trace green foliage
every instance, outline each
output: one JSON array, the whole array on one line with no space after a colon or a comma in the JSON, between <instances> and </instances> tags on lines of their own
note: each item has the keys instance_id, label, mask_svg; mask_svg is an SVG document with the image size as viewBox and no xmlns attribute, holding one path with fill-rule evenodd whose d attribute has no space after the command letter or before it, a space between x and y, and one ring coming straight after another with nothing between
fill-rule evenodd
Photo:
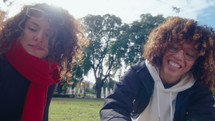
<instances>
[{"instance_id":1,"label":"green foliage","mask_svg":"<svg viewBox=\"0 0 215 121\"><path fill-rule=\"evenodd\" d=\"M87 37L90 41L90 45L87 47L86 52L86 57L84 60L83 66L84 74L87 74L92 68L94 75L95 80L96 78L96 84L97 96L99 99L100 95L100 91L103 84L107 77L112 76L110 75L116 74L112 71L114 71L113 66L117 62L114 53L111 53L111 44L115 41L116 41L120 33L121 21L121 19L113 15L107 14L103 16L97 15L98 16L90 15L87 16L82 19Z\"/></svg>"},{"instance_id":2,"label":"green foliage","mask_svg":"<svg viewBox=\"0 0 215 121\"><path fill-rule=\"evenodd\" d=\"M126 23L123 27L122 25L120 37L119 35L118 39L119 40L115 42L112 49L113 49L113 52L118 52L117 56L120 59L124 60L125 64L127 65L131 65L137 62L142 59L143 47L147 39L149 34L153 28L154 28L164 21L166 19L161 15L153 16L150 14L142 14L139 21L135 21L130 25L126 25Z\"/></svg>"},{"instance_id":3,"label":"green foliage","mask_svg":"<svg viewBox=\"0 0 215 121\"><path fill-rule=\"evenodd\" d=\"M71 85L67 83L65 86L68 87L72 87L73 90L76 86L78 82L79 81L75 78L70 79L72 80L68 80L68 82L73 82L73 84Z\"/></svg>"},{"instance_id":4,"label":"green foliage","mask_svg":"<svg viewBox=\"0 0 215 121\"><path fill-rule=\"evenodd\" d=\"M215 96L215 88L210 89L212 90L213 96Z\"/></svg>"},{"instance_id":5,"label":"green foliage","mask_svg":"<svg viewBox=\"0 0 215 121\"><path fill-rule=\"evenodd\" d=\"M114 84L117 82L115 81L111 78L107 79L109 80L105 80L103 87L109 89L113 89L114 88Z\"/></svg>"},{"instance_id":6,"label":"green foliage","mask_svg":"<svg viewBox=\"0 0 215 121\"><path fill-rule=\"evenodd\" d=\"M53 97L55 97L68 98L72 97L70 96L72 95L64 94L55 93L54 92Z\"/></svg>"},{"instance_id":7,"label":"green foliage","mask_svg":"<svg viewBox=\"0 0 215 121\"><path fill-rule=\"evenodd\" d=\"M68 80L68 82L73 82L72 86L71 84L73 90L76 86L78 82L82 82L83 80L83 72L84 74L82 66L78 64L74 64L76 65L73 65L72 71L72 75L71 79Z\"/></svg>"},{"instance_id":8,"label":"green foliage","mask_svg":"<svg viewBox=\"0 0 215 121\"><path fill-rule=\"evenodd\" d=\"M86 93L96 94L96 90L94 89L86 88L85 92L86 90Z\"/></svg>"},{"instance_id":9,"label":"green foliage","mask_svg":"<svg viewBox=\"0 0 215 121\"><path fill-rule=\"evenodd\" d=\"M71 76L72 77L67 76L67 73L65 76L63 80L59 83L57 87L57 91L60 95L60 93L65 93L66 89L66 87L72 87L73 90L76 86L78 84L76 83L83 81L83 70L81 65L77 64L73 64L72 68L72 72L70 72Z\"/></svg>"},{"instance_id":10,"label":"green foliage","mask_svg":"<svg viewBox=\"0 0 215 121\"><path fill-rule=\"evenodd\" d=\"M66 84L67 86L66 80L62 80L61 82L57 84L57 91L59 94L64 93L65 93L66 89L65 91L66 87Z\"/></svg>"},{"instance_id":11,"label":"green foliage","mask_svg":"<svg viewBox=\"0 0 215 121\"><path fill-rule=\"evenodd\" d=\"M53 98L50 106L49 119L51 121L100 121L99 116L99 112L103 105L103 100L99 99L82 99L64 98Z\"/></svg>"},{"instance_id":12,"label":"green foliage","mask_svg":"<svg viewBox=\"0 0 215 121\"><path fill-rule=\"evenodd\" d=\"M77 64L75 64L74 66L73 64L72 71L72 77L76 79L81 79L83 74L83 69L82 71L81 65Z\"/></svg>"},{"instance_id":13,"label":"green foliage","mask_svg":"<svg viewBox=\"0 0 215 121\"><path fill-rule=\"evenodd\" d=\"M88 71L93 68L96 72L96 76L104 74L105 73L98 73L102 71L104 64L109 63L104 59L109 58L113 55L110 55L110 44L114 41L116 41L116 39L119 34L119 28L121 24L121 19L113 15L105 14L107 15L102 16L98 15L98 16L89 15L83 18L82 20L85 27L87 37L90 41L91 42L87 49L86 50L86 57L83 64L84 66L84 72L86 75ZM110 65L108 64L107 64L108 66Z\"/></svg>"},{"instance_id":14,"label":"green foliage","mask_svg":"<svg viewBox=\"0 0 215 121\"><path fill-rule=\"evenodd\" d=\"M91 68L92 64L92 62L90 60L90 56L86 56L84 60L82 65L83 69L83 74L86 75L87 75ZM90 44L88 48L90 49L90 46L93 46L91 45Z\"/></svg>"}]
</instances>

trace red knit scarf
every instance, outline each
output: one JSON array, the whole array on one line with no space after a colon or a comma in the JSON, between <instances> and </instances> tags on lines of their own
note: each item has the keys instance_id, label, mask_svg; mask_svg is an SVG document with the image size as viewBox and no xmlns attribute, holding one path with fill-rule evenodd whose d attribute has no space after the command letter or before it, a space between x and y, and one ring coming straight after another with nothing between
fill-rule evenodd
<instances>
[{"instance_id":1,"label":"red knit scarf","mask_svg":"<svg viewBox=\"0 0 215 121\"><path fill-rule=\"evenodd\" d=\"M17 42L17 43L13 44L11 49L6 54L6 56L11 65L20 73L31 82L29 87L25 101L24 108L22 115L22 121L42 121L43 119L44 111L46 104L48 89L49 85L56 83L58 83L60 78L59 73L59 68L56 64L52 64L50 63L46 60L35 57L27 53L24 49L21 44Z\"/></svg>"}]
</instances>

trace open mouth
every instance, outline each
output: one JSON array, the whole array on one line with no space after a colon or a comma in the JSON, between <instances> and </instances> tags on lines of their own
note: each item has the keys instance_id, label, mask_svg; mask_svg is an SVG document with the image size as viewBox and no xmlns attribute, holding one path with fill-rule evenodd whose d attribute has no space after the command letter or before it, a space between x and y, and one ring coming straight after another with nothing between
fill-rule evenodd
<instances>
[{"instance_id":1,"label":"open mouth","mask_svg":"<svg viewBox=\"0 0 215 121\"><path fill-rule=\"evenodd\" d=\"M181 66L173 61L169 60L168 63L172 69L173 68L180 69L181 67Z\"/></svg>"},{"instance_id":2,"label":"open mouth","mask_svg":"<svg viewBox=\"0 0 215 121\"><path fill-rule=\"evenodd\" d=\"M45 50L41 47L36 45L29 45L32 49L37 50Z\"/></svg>"}]
</instances>

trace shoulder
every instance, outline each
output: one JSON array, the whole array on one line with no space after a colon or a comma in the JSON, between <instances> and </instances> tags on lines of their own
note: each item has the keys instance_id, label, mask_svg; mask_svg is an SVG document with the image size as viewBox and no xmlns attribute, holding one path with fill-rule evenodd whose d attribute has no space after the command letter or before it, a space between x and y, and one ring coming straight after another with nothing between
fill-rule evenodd
<instances>
[{"instance_id":1,"label":"shoulder","mask_svg":"<svg viewBox=\"0 0 215 121\"><path fill-rule=\"evenodd\" d=\"M135 73L136 76L140 74L138 73L140 73L147 70L147 68L145 64L145 61L140 61L130 67L128 70L128 71L125 72L125 75L129 75L127 74L131 75L130 74L134 75Z\"/></svg>"},{"instance_id":2,"label":"shoulder","mask_svg":"<svg viewBox=\"0 0 215 121\"><path fill-rule=\"evenodd\" d=\"M200 98L200 100L203 96L203 98L209 100L214 101L213 98L212 92L211 89L207 86L203 84L199 83L195 83L193 87L194 93L193 91L193 95Z\"/></svg>"},{"instance_id":3,"label":"shoulder","mask_svg":"<svg viewBox=\"0 0 215 121\"><path fill-rule=\"evenodd\" d=\"M9 62L6 57L7 56L1 56L0 59L0 72L1 70L3 75L4 74L5 76L5 74L10 72L14 72L14 73L18 71L9 63ZM4 72L4 73L3 74L3 72ZM11 75L11 74L10 73L10 75Z\"/></svg>"},{"instance_id":4,"label":"shoulder","mask_svg":"<svg viewBox=\"0 0 215 121\"><path fill-rule=\"evenodd\" d=\"M142 74L144 74L144 69L146 68L145 63L146 62L143 61L139 62L133 65L121 76L119 81L116 83L116 87L119 87L121 89L129 90L133 92L137 92L137 90L139 90L142 85L143 85L142 80L143 79Z\"/></svg>"},{"instance_id":5,"label":"shoulder","mask_svg":"<svg viewBox=\"0 0 215 121\"><path fill-rule=\"evenodd\" d=\"M197 82L197 83L194 84L193 87L190 88L188 92L190 93L187 95L190 95L189 98L188 104L191 110L192 109L197 109L201 110L205 109L209 111L209 110L213 110L215 111L214 107L212 106L215 104L215 100L214 100L212 92L210 88L204 85Z\"/></svg>"},{"instance_id":6,"label":"shoulder","mask_svg":"<svg viewBox=\"0 0 215 121\"><path fill-rule=\"evenodd\" d=\"M131 66L123 75L120 80L120 82L125 80L129 80L133 82L139 81L138 82L141 80L142 76L142 74L145 74L145 71L148 71L144 61L141 61Z\"/></svg>"},{"instance_id":7,"label":"shoulder","mask_svg":"<svg viewBox=\"0 0 215 121\"><path fill-rule=\"evenodd\" d=\"M206 121L210 121L206 119L215 119L215 106L214 108L215 101L213 97L212 92L209 87L203 85L198 83L195 83L193 87L192 86L193 90L192 93L189 99L188 110L189 114L189 118L192 119L204 119Z\"/></svg>"},{"instance_id":8,"label":"shoulder","mask_svg":"<svg viewBox=\"0 0 215 121\"><path fill-rule=\"evenodd\" d=\"M8 68L8 66L11 66L4 55L3 55L1 56L0 57L0 69L2 69L6 67Z\"/></svg>"},{"instance_id":9,"label":"shoulder","mask_svg":"<svg viewBox=\"0 0 215 121\"><path fill-rule=\"evenodd\" d=\"M145 85L145 84L149 85L150 83L150 85L154 83L154 81L152 81L153 79L146 65L145 61L141 61L137 63L130 68L136 73L136 74L139 79L140 79L141 83Z\"/></svg>"},{"instance_id":10,"label":"shoulder","mask_svg":"<svg viewBox=\"0 0 215 121\"><path fill-rule=\"evenodd\" d=\"M212 97L212 93L211 89L207 86L202 84L197 81L196 80L196 84L195 82L194 85L190 88L182 92L181 93L185 96L186 94L186 96L190 95L192 100L193 97L194 98L202 98L202 96L205 97L207 96Z\"/></svg>"},{"instance_id":11,"label":"shoulder","mask_svg":"<svg viewBox=\"0 0 215 121\"><path fill-rule=\"evenodd\" d=\"M3 66L10 64L9 63L6 57L6 55L0 55L0 64Z\"/></svg>"},{"instance_id":12,"label":"shoulder","mask_svg":"<svg viewBox=\"0 0 215 121\"><path fill-rule=\"evenodd\" d=\"M130 67L137 72L139 72L143 70L145 67L146 69L145 61L140 61L135 64Z\"/></svg>"},{"instance_id":13,"label":"shoulder","mask_svg":"<svg viewBox=\"0 0 215 121\"><path fill-rule=\"evenodd\" d=\"M193 89L194 93L212 93L211 88L210 90L210 86L209 88L208 86L198 82L197 80L196 82L193 86Z\"/></svg>"},{"instance_id":14,"label":"shoulder","mask_svg":"<svg viewBox=\"0 0 215 121\"><path fill-rule=\"evenodd\" d=\"M143 93L148 92L150 96L151 95L154 87L154 82L152 77L149 72L147 67L146 66L145 61L141 61L132 66L131 67L121 78L119 82L116 84L120 85L127 86L126 89L131 89L137 93L140 94L138 93Z\"/></svg>"},{"instance_id":15,"label":"shoulder","mask_svg":"<svg viewBox=\"0 0 215 121\"><path fill-rule=\"evenodd\" d=\"M139 71L142 71L144 67L145 66L144 61L140 61L142 62L139 62L133 65L126 71L125 72L121 78L120 77L119 84L122 83L129 83L136 82L140 80L138 76L140 74L137 74L141 72Z\"/></svg>"}]
</instances>

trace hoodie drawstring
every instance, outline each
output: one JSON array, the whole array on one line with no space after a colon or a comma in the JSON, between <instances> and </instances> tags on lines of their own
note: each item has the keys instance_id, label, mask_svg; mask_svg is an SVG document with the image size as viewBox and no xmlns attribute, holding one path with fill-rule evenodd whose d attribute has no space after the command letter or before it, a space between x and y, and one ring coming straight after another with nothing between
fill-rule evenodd
<instances>
[{"instance_id":1,"label":"hoodie drawstring","mask_svg":"<svg viewBox=\"0 0 215 121\"><path fill-rule=\"evenodd\" d=\"M160 99L159 92L160 88L159 90L160 87L158 83L159 83L158 80L156 86L157 84L157 96L158 102L157 100L158 110L158 115L159 121L161 121L160 115L161 117L160 110Z\"/></svg>"},{"instance_id":2,"label":"hoodie drawstring","mask_svg":"<svg viewBox=\"0 0 215 121\"><path fill-rule=\"evenodd\" d=\"M172 92L169 93L170 97L169 99L170 107L170 119L171 117L170 121L173 121L173 113L172 100Z\"/></svg>"}]
</instances>

